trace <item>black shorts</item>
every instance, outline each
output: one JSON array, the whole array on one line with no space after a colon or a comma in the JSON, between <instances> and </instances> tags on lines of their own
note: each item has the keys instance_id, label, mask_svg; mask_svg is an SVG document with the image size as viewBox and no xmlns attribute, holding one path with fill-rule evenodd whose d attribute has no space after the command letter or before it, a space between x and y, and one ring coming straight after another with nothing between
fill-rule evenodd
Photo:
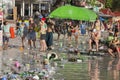
<instances>
[{"instance_id":1,"label":"black shorts","mask_svg":"<svg viewBox=\"0 0 120 80\"><path fill-rule=\"evenodd\" d=\"M68 32L68 36L72 36L72 33L70 32Z\"/></svg>"},{"instance_id":2,"label":"black shorts","mask_svg":"<svg viewBox=\"0 0 120 80\"><path fill-rule=\"evenodd\" d=\"M9 42L9 37L5 36L3 36L3 42Z\"/></svg>"},{"instance_id":3,"label":"black shorts","mask_svg":"<svg viewBox=\"0 0 120 80\"><path fill-rule=\"evenodd\" d=\"M41 34L40 39L41 40L46 40L46 34Z\"/></svg>"}]
</instances>

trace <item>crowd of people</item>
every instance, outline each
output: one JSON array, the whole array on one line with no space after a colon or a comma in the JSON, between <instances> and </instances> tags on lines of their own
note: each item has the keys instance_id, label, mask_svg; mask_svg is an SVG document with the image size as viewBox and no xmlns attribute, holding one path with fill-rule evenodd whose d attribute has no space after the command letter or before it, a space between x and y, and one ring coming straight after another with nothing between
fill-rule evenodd
<instances>
[{"instance_id":1,"label":"crowd of people","mask_svg":"<svg viewBox=\"0 0 120 80\"><path fill-rule=\"evenodd\" d=\"M53 24L54 26L54 22L50 20L46 20L46 18L42 18L39 20L39 24L37 24L35 23L33 18L31 16L28 20L27 18L23 20L21 19L17 20L15 30L16 36L20 36L22 44L23 45L21 45L23 49L25 46L25 39L29 40L28 41L29 47L30 49L35 48L36 48L36 44L34 43L36 43L36 39L37 35L39 35L41 48L40 47L40 51L46 51L47 49L51 49L51 47L53 43L53 31L52 31L54 27ZM9 39L11 35L10 30L11 25L6 21L5 20L3 27L3 49L5 49L5 51L8 47L8 45ZM47 21L47 25L46 23Z\"/></svg>"},{"instance_id":2,"label":"crowd of people","mask_svg":"<svg viewBox=\"0 0 120 80\"><path fill-rule=\"evenodd\" d=\"M102 35L101 33L105 31L106 31L110 34L107 37L106 43L103 45L106 45L108 48L108 52L111 56L116 57L116 53L115 55L114 52L117 51L118 55L117 57L120 57L120 50L119 46L120 42L119 41L120 23L118 21L114 22L103 22L98 19L94 22L79 21L67 20L59 20L46 18L42 17L37 20L37 21L31 17L30 18L20 19L19 18L16 22L16 36L20 36L21 38L22 45L20 45L24 48L25 47L24 43L26 37L28 40L29 48L32 49L36 48L36 38L38 37L40 41L40 51L52 50L53 40L53 33L57 33L58 35L57 41L58 39L59 41L61 33L63 35L64 35L63 39L67 39L68 40L68 44L71 44L71 41L74 40L76 45L75 48L78 49L79 43L79 37L80 35L83 36L87 34L89 35L89 41L88 39L89 49L87 50L91 51L92 49L92 45L95 44L96 46L96 51L99 51L100 42ZM10 26L7 21L4 22L3 31L3 49L7 49L8 48L8 44L10 35L10 30L9 32ZM75 38L73 39L72 40L72 35Z\"/></svg>"}]
</instances>

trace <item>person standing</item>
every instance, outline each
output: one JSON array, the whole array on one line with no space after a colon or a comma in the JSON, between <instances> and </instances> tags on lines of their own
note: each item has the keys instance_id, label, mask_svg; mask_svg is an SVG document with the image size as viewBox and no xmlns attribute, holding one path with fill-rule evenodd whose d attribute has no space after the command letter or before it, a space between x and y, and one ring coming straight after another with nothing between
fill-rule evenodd
<instances>
[{"instance_id":1,"label":"person standing","mask_svg":"<svg viewBox=\"0 0 120 80\"><path fill-rule=\"evenodd\" d=\"M53 40L53 36L54 24L55 24L54 21L53 21L49 19L47 23L47 29L46 38L46 42L48 49L48 50L52 50Z\"/></svg>"},{"instance_id":2,"label":"person standing","mask_svg":"<svg viewBox=\"0 0 120 80\"><path fill-rule=\"evenodd\" d=\"M117 21L113 24L114 36L118 36L119 34L119 26Z\"/></svg>"},{"instance_id":3,"label":"person standing","mask_svg":"<svg viewBox=\"0 0 120 80\"><path fill-rule=\"evenodd\" d=\"M33 42L33 47L36 48L35 41L36 41L36 37L35 26L36 26L33 20L30 20L30 23L28 33L28 43L30 47L31 50L32 48L32 44Z\"/></svg>"},{"instance_id":4,"label":"person standing","mask_svg":"<svg viewBox=\"0 0 120 80\"><path fill-rule=\"evenodd\" d=\"M71 26L73 26L69 23L71 22L69 22L67 30L68 42L68 44L72 44L71 43L72 31L71 32L72 28Z\"/></svg>"},{"instance_id":5,"label":"person standing","mask_svg":"<svg viewBox=\"0 0 120 80\"><path fill-rule=\"evenodd\" d=\"M85 22L82 22L81 27L80 25L81 34L84 35L86 34L86 26Z\"/></svg>"},{"instance_id":6,"label":"person standing","mask_svg":"<svg viewBox=\"0 0 120 80\"><path fill-rule=\"evenodd\" d=\"M76 24L75 27L75 33L74 34L76 46L74 47L78 49L79 43L79 35L80 37L79 25Z\"/></svg>"},{"instance_id":7,"label":"person standing","mask_svg":"<svg viewBox=\"0 0 120 80\"><path fill-rule=\"evenodd\" d=\"M40 22L40 46L41 44L40 48L41 46L40 51L46 51L47 47L46 42L46 36L47 24L45 22L46 19L44 18L42 18Z\"/></svg>"},{"instance_id":8,"label":"person standing","mask_svg":"<svg viewBox=\"0 0 120 80\"><path fill-rule=\"evenodd\" d=\"M7 21L5 21L3 27L3 48L5 51L8 47L8 45L10 34L10 23L9 25Z\"/></svg>"},{"instance_id":9,"label":"person standing","mask_svg":"<svg viewBox=\"0 0 120 80\"><path fill-rule=\"evenodd\" d=\"M24 22L23 20L20 26L20 36L22 40L22 48L24 48L25 37L27 36L28 30L28 29L25 23Z\"/></svg>"}]
</instances>

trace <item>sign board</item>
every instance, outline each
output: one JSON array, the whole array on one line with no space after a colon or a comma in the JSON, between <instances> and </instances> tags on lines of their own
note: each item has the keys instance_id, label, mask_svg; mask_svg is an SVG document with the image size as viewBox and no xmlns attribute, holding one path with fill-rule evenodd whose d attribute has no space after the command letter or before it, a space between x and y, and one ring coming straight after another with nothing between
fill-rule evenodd
<instances>
[{"instance_id":1,"label":"sign board","mask_svg":"<svg viewBox=\"0 0 120 80\"><path fill-rule=\"evenodd\" d=\"M3 34L1 29L0 31L0 46L2 46L3 42Z\"/></svg>"},{"instance_id":2,"label":"sign board","mask_svg":"<svg viewBox=\"0 0 120 80\"><path fill-rule=\"evenodd\" d=\"M1 9L0 12L0 20L3 20L3 13Z\"/></svg>"},{"instance_id":3,"label":"sign board","mask_svg":"<svg viewBox=\"0 0 120 80\"><path fill-rule=\"evenodd\" d=\"M0 20L2 23L3 25L3 11L1 7L0 9Z\"/></svg>"},{"instance_id":4,"label":"sign board","mask_svg":"<svg viewBox=\"0 0 120 80\"><path fill-rule=\"evenodd\" d=\"M13 10L13 19L16 20L17 20L17 7L14 7Z\"/></svg>"},{"instance_id":5,"label":"sign board","mask_svg":"<svg viewBox=\"0 0 120 80\"><path fill-rule=\"evenodd\" d=\"M3 42L3 33L1 29L0 31L0 50L2 48ZM1 7L0 10L0 21L2 24L0 24L0 28L1 27L3 23L3 12Z\"/></svg>"}]
</instances>

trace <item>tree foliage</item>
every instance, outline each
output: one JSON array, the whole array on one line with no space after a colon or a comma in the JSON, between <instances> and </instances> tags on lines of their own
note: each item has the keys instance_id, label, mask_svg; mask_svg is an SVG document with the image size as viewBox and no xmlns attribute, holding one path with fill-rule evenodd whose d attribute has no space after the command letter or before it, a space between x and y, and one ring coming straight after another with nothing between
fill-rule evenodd
<instances>
[{"instance_id":1,"label":"tree foliage","mask_svg":"<svg viewBox=\"0 0 120 80\"><path fill-rule=\"evenodd\" d=\"M112 4L113 0L105 0L105 8L112 8Z\"/></svg>"},{"instance_id":2,"label":"tree foliage","mask_svg":"<svg viewBox=\"0 0 120 80\"><path fill-rule=\"evenodd\" d=\"M96 4L96 0L90 0L90 4L93 6Z\"/></svg>"},{"instance_id":3,"label":"tree foliage","mask_svg":"<svg viewBox=\"0 0 120 80\"><path fill-rule=\"evenodd\" d=\"M112 6L112 10L114 11L118 10L116 11L120 11L120 0L113 0Z\"/></svg>"},{"instance_id":4,"label":"tree foliage","mask_svg":"<svg viewBox=\"0 0 120 80\"><path fill-rule=\"evenodd\" d=\"M53 7L57 7L59 5L61 5L59 4L63 1L61 0L56 0L56 1L53 5Z\"/></svg>"},{"instance_id":5,"label":"tree foliage","mask_svg":"<svg viewBox=\"0 0 120 80\"><path fill-rule=\"evenodd\" d=\"M120 0L103 0L105 8L111 8L113 11L118 10L120 11ZM72 1L73 2L77 0L56 0L55 4L53 4L53 7L55 7L61 3L63 1L69 3L70 5ZM86 0L88 4L92 4L90 5L95 6L96 5L96 1L98 0ZM35 1L36 0L34 0L34 1Z\"/></svg>"}]
</instances>

